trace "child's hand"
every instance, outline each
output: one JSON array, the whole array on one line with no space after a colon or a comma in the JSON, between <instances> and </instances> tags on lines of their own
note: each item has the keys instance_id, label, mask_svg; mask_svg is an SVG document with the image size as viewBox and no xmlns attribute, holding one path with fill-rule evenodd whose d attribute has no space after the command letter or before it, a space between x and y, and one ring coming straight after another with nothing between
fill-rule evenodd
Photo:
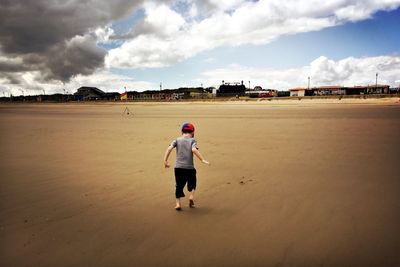
<instances>
[{"instance_id":1,"label":"child's hand","mask_svg":"<svg viewBox=\"0 0 400 267\"><path fill-rule=\"evenodd\" d=\"M164 166L165 168L169 168L170 166L168 162L169 161L164 161Z\"/></svg>"},{"instance_id":2,"label":"child's hand","mask_svg":"<svg viewBox=\"0 0 400 267\"><path fill-rule=\"evenodd\" d=\"M210 161L209 163L208 161L204 159L203 158L202 163L209 165L210 165Z\"/></svg>"}]
</instances>

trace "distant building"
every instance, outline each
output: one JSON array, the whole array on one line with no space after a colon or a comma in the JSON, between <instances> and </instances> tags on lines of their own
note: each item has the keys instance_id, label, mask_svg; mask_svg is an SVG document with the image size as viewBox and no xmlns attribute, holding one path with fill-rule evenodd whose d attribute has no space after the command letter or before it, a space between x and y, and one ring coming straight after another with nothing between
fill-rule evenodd
<instances>
[{"instance_id":1,"label":"distant building","mask_svg":"<svg viewBox=\"0 0 400 267\"><path fill-rule=\"evenodd\" d=\"M300 88L293 88L289 89L290 95L291 97L295 97L312 96L313 94L313 90L311 89L304 88L298 87Z\"/></svg>"},{"instance_id":2,"label":"distant building","mask_svg":"<svg viewBox=\"0 0 400 267\"><path fill-rule=\"evenodd\" d=\"M82 101L96 100L100 100L103 99L106 94L105 92L95 87L79 87L76 93L74 93L75 100Z\"/></svg>"},{"instance_id":3,"label":"distant building","mask_svg":"<svg viewBox=\"0 0 400 267\"><path fill-rule=\"evenodd\" d=\"M387 94L390 92L389 87L389 85L381 85L377 84L379 85L357 86L350 87L338 86L325 86L315 87L311 89L313 91L314 95L353 95L374 94Z\"/></svg>"},{"instance_id":4,"label":"distant building","mask_svg":"<svg viewBox=\"0 0 400 267\"><path fill-rule=\"evenodd\" d=\"M159 91L153 90L147 90L149 91L139 92L135 92L133 95L133 99L136 100L170 100L174 98L173 93L168 90Z\"/></svg>"},{"instance_id":5,"label":"distant building","mask_svg":"<svg viewBox=\"0 0 400 267\"><path fill-rule=\"evenodd\" d=\"M222 83L219 88L217 92L217 96L244 96L246 91L246 87L244 85L242 80L241 83L225 83L223 80Z\"/></svg>"},{"instance_id":6,"label":"distant building","mask_svg":"<svg viewBox=\"0 0 400 267\"><path fill-rule=\"evenodd\" d=\"M389 85L384 85L376 84L378 85L359 86L357 86L345 88L346 92L346 95L350 95L369 94L388 94L389 92Z\"/></svg>"},{"instance_id":7,"label":"distant building","mask_svg":"<svg viewBox=\"0 0 400 267\"><path fill-rule=\"evenodd\" d=\"M392 88L389 88L389 94L400 94L400 87L394 88L396 87Z\"/></svg>"},{"instance_id":8,"label":"distant building","mask_svg":"<svg viewBox=\"0 0 400 267\"><path fill-rule=\"evenodd\" d=\"M321 96L322 95L345 95L346 93L346 88L342 86L322 86L318 87L312 88L313 94Z\"/></svg>"},{"instance_id":9,"label":"distant building","mask_svg":"<svg viewBox=\"0 0 400 267\"><path fill-rule=\"evenodd\" d=\"M120 93L116 92L106 92L103 96L102 100L108 100L115 101L120 100L120 95L121 97Z\"/></svg>"},{"instance_id":10,"label":"distant building","mask_svg":"<svg viewBox=\"0 0 400 267\"><path fill-rule=\"evenodd\" d=\"M277 97L278 95L278 90L274 89L263 89L259 86L254 87L254 90L247 90L246 92L246 96L248 96L252 98L260 98L273 97Z\"/></svg>"},{"instance_id":11,"label":"distant building","mask_svg":"<svg viewBox=\"0 0 400 267\"><path fill-rule=\"evenodd\" d=\"M277 94L278 97L289 97L290 95L290 91L278 91Z\"/></svg>"}]
</instances>

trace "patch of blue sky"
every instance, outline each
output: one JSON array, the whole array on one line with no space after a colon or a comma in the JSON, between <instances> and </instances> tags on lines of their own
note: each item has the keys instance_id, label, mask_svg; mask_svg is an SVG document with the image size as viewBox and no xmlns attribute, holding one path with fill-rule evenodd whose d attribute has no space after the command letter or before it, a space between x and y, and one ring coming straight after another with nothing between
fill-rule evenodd
<instances>
[{"instance_id":1,"label":"patch of blue sky","mask_svg":"<svg viewBox=\"0 0 400 267\"><path fill-rule=\"evenodd\" d=\"M145 17L145 10L142 8L136 9L133 13L126 17L116 21L111 22L111 27L117 35L123 35L128 33L134 26L136 24L140 21Z\"/></svg>"},{"instance_id":2,"label":"patch of blue sky","mask_svg":"<svg viewBox=\"0 0 400 267\"><path fill-rule=\"evenodd\" d=\"M143 20L144 16L145 16L144 9L138 9L128 16L118 20L112 22L110 26L114 31L115 37L114 35L115 40L111 40L105 43L99 43L98 46L107 50L109 50L120 47L122 45L123 41L124 40L118 40L118 36L122 36L125 35L130 32L130 31L135 25L136 24L142 20Z\"/></svg>"},{"instance_id":3,"label":"patch of blue sky","mask_svg":"<svg viewBox=\"0 0 400 267\"><path fill-rule=\"evenodd\" d=\"M96 45L107 50L109 50L120 47L122 43L119 41L111 41L113 42L104 43L100 43Z\"/></svg>"},{"instance_id":4,"label":"patch of blue sky","mask_svg":"<svg viewBox=\"0 0 400 267\"><path fill-rule=\"evenodd\" d=\"M191 3L187 1L174 1L172 6L171 7L174 11L180 14L184 14L190 11L191 5Z\"/></svg>"}]
</instances>

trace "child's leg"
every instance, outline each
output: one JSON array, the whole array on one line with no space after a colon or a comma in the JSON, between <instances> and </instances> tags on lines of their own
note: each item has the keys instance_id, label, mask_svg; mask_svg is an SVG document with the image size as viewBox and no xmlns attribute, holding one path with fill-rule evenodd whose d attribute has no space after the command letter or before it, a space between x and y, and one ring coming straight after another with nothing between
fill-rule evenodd
<instances>
[{"instance_id":1,"label":"child's leg","mask_svg":"<svg viewBox=\"0 0 400 267\"><path fill-rule=\"evenodd\" d=\"M175 192L176 200L176 204L175 209L179 210L181 207L181 205L180 198L185 196L183 190L186 184L186 179L183 174L182 169L176 168L175 169L175 173L176 187Z\"/></svg>"},{"instance_id":2,"label":"child's leg","mask_svg":"<svg viewBox=\"0 0 400 267\"><path fill-rule=\"evenodd\" d=\"M175 209L179 210L181 207L181 205L180 198L176 198L176 204Z\"/></svg>"},{"instance_id":3,"label":"child's leg","mask_svg":"<svg viewBox=\"0 0 400 267\"><path fill-rule=\"evenodd\" d=\"M194 196L195 190L193 189L190 193L189 199L190 199L194 200Z\"/></svg>"},{"instance_id":4,"label":"child's leg","mask_svg":"<svg viewBox=\"0 0 400 267\"><path fill-rule=\"evenodd\" d=\"M190 208L194 208L195 207L194 198L194 194L195 190L192 190L190 193L189 202L189 206Z\"/></svg>"},{"instance_id":5,"label":"child's leg","mask_svg":"<svg viewBox=\"0 0 400 267\"><path fill-rule=\"evenodd\" d=\"M194 207L194 197L197 181L196 175L196 171L195 169L188 171L188 191L190 192L189 201L189 205L190 207Z\"/></svg>"}]
</instances>

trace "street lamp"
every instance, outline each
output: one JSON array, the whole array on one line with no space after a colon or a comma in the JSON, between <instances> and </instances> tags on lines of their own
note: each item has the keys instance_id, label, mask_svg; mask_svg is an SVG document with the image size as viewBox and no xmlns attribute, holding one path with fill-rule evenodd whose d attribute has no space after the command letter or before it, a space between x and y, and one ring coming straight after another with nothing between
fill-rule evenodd
<instances>
[{"instance_id":1,"label":"street lamp","mask_svg":"<svg viewBox=\"0 0 400 267\"><path fill-rule=\"evenodd\" d=\"M250 81L248 81L249 83L249 90L251 90Z\"/></svg>"}]
</instances>

